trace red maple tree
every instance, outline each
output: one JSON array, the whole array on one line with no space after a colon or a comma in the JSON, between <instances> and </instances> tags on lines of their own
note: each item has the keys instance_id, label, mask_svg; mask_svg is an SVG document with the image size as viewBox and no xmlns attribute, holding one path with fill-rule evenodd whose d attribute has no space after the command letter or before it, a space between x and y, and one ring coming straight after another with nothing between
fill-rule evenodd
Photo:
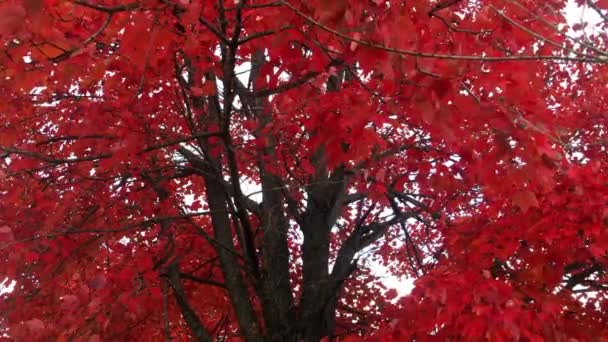
<instances>
[{"instance_id":1,"label":"red maple tree","mask_svg":"<svg viewBox=\"0 0 608 342\"><path fill-rule=\"evenodd\" d=\"M438 0L391 1L335 0L5 0L0 3L0 277L0 338L21 341L232 340L263 341L378 340L608 341L608 99L608 1L602 0ZM385 276L415 279L413 293L404 296L386 285ZM566 20L583 8L595 21Z\"/></svg>"}]
</instances>

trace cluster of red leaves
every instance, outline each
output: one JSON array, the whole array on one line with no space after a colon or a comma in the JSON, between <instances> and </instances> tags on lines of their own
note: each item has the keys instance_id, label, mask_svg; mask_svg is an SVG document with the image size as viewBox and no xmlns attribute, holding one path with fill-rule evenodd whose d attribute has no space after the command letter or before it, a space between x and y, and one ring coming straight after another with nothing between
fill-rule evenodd
<instances>
[{"instance_id":1,"label":"cluster of red leaves","mask_svg":"<svg viewBox=\"0 0 608 342\"><path fill-rule=\"evenodd\" d=\"M575 339L581 341L601 340L608 334L605 314L608 304L605 292L606 275L602 271L595 277L589 277L605 267L608 261L606 254L608 237L605 232L608 215L605 204L608 199L606 169L601 167L599 161L583 166L571 166L560 178L559 185L549 193L529 196L503 206L498 214L495 207L484 208L479 216L454 222L445 227L446 255L442 263L425 277L418 280L414 292L402 300L403 314L390 324L393 332L385 336L388 340L405 336L442 339L467 338L507 341L521 339L535 341Z\"/></svg>"}]
</instances>

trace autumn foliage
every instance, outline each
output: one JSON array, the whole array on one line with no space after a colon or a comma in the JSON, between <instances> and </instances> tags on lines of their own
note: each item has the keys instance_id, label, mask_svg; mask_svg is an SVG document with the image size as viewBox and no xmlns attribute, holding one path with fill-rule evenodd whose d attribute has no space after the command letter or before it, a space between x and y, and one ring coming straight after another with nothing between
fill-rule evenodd
<instances>
[{"instance_id":1,"label":"autumn foliage","mask_svg":"<svg viewBox=\"0 0 608 342\"><path fill-rule=\"evenodd\" d=\"M411 1L353 0L0 0L0 283L0 338L13 341L326 341L330 340L439 341L608 341L608 0L415 0ZM405 290L408 279L415 282L411 293Z\"/></svg>"}]
</instances>

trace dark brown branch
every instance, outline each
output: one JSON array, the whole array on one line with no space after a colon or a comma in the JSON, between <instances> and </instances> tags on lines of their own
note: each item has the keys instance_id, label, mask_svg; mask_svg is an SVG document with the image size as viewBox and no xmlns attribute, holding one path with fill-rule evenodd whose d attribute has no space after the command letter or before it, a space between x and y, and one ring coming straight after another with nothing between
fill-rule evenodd
<instances>
[{"instance_id":1,"label":"dark brown branch","mask_svg":"<svg viewBox=\"0 0 608 342\"><path fill-rule=\"evenodd\" d=\"M196 313L192 308L189 303L181 283L179 268L177 261L175 261L168 267L168 274L169 282L173 289L174 296L182 314L182 316L192 332L197 341L202 342L212 342L213 340L207 331L202 322Z\"/></svg>"},{"instance_id":2,"label":"dark brown branch","mask_svg":"<svg viewBox=\"0 0 608 342\"><path fill-rule=\"evenodd\" d=\"M205 17L200 16L198 19L200 23L204 26L210 31L217 36L217 38L225 44L229 44L230 43L229 39L224 36L219 30L204 18Z\"/></svg>"},{"instance_id":3,"label":"dark brown branch","mask_svg":"<svg viewBox=\"0 0 608 342\"><path fill-rule=\"evenodd\" d=\"M83 41L82 46L73 48L66 51L59 55L49 59L53 62L57 63L64 60L68 58L72 55L77 51L85 47L90 43L94 41L97 37L101 35L109 25L111 23L114 12L108 12L106 19L102 24L96 31Z\"/></svg>"},{"instance_id":4,"label":"dark brown branch","mask_svg":"<svg viewBox=\"0 0 608 342\"><path fill-rule=\"evenodd\" d=\"M603 271L600 264L595 264L576 272L573 271L571 276L566 280L565 288L571 290L578 285L582 284L588 277L597 272Z\"/></svg>"},{"instance_id":5,"label":"dark brown branch","mask_svg":"<svg viewBox=\"0 0 608 342\"><path fill-rule=\"evenodd\" d=\"M116 138L114 136L106 135L98 135L94 134L92 135L71 135L63 136L48 138L48 139L36 142L36 146L59 142L76 140L93 139L106 139L111 140Z\"/></svg>"},{"instance_id":6,"label":"dark brown branch","mask_svg":"<svg viewBox=\"0 0 608 342\"><path fill-rule=\"evenodd\" d=\"M461 2L463 0L444 0L436 3L428 13L429 16L433 16L436 12L446 8L448 8Z\"/></svg>"},{"instance_id":7,"label":"dark brown branch","mask_svg":"<svg viewBox=\"0 0 608 342\"><path fill-rule=\"evenodd\" d=\"M287 91L298 87L306 83L314 78L320 74L320 72L312 71L307 73L301 77L295 80L292 80L286 83L271 89L264 89L256 91L252 96L259 97L265 97Z\"/></svg>"},{"instance_id":8,"label":"dark brown branch","mask_svg":"<svg viewBox=\"0 0 608 342\"><path fill-rule=\"evenodd\" d=\"M83 0L73 0L72 2L75 4L92 9L110 14L119 12L128 11L134 10L140 7L140 2L138 1L133 2L125 4L109 7L96 4Z\"/></svg>"},{"instance_id":9,"label":"dark brown branch","mask_svg":"<svg viewBox=\"0 0 608 342\"><path fill-rule=\"evenodd\" d=\"M350 174L343 165L330 172L327 166L328 162L325 148L322 144L311 158L311 163L315 169L315 173L307 187L307 199L306 208L302 216L302 223L301 228L304 238L302 245L302 294L300 304L300 319L307 323L303 328L301 333L304 340L317 340L326 335L331 335L335 328L335 306L337 302L337 294L340 287L329 281L329 265L331 229L336 223L344 207L343 203ZM342 80L334 74L327 79L327 92L339 91Z\"/></svg>"},{"instance_id":10,"label":"dark brown branch","mask_svg":"<svg viewBox=\"0 0 608 342\"><path fill-rule=\"evenodd\" d=\"M451 23L445 18L441 16L434 12L433 11L430 15L430 16L438 19L451 30L455 32L458 32L472 34L477 35L490 33L493 31L489 30L485 30L477 31L458 27Z\"/></svg>"},{"instance_id":11,"label":"dark brown branch","mask_svg":"<svg viewBox=\"0 0 608 342\"><path fill-rule=\"evenodd\" d=\"M200 284L209 285L216 287L223 288L221 289L226 289L226 288L225 284L209 279L201 278L193 275L189 273L180 273L180 278L186 279Z\"/></svg>"},{"instance_id":12,"label":"dark brown branch","mask_svg":"<svg viewBox=\"0 0 608 342\"><path fill-rule=\"evenodd\" d=\"M355 255L360 251L378 240L390 227L405 221L410 218L416 217L414 212L395 215L392 219L381 222L376 222L366 225L358 225L348 238L344 242L339 250L331 275L331 279L333 283L338 283L343 281L350 272Z\"/></svg>"},{"instance_id":13,"label":"dark brown branch","mask_svg":"<svg viewBox=\"0 0 608 342\"><path fill-rule=\"evenodd\" d=\"M242 264L234 245L234 236L231 220L238 223L234 216L227 213L221 213L211 214L211 222L213 229L214 246L218 256L226 288L239 325L240 334L248 341L261 341L261 327L249 296L249 286L247 280L242 272ZM198 20L220 39L221 60L223 72L222 79L224 86L223 109L219 104L219 95L193 98L193 108L201 108L208 103L207 114L199 116L199 124L204 124L208 120L220 126L222 140L226 145L227 149L222 154L232 152L229 139L230 115L235 94L234 79L234 72L236 53L241 27L241 11L244 1L239 3L235 21L235 27L231 40L226 38L228 24L223 1L219 0L217 5L219 29L217 29L200 16ZM228 211L232 204L232 198L236 199L238 204L237 213L241 226L237 225L237 229L247 226L247 215L245 211L248 204L246 200L238 201L240 186L239 188L238 169L234 168L236 159L233 160L230 172L232 183L225 183L223 172L223 156L212 156L206 153L209 143L207 139L201 138L196 141L204 155L200 156L185 148L180 148L179 152L192 164L194 170L204 179L207 202L211 210L216 209ZM246 252L245 266L256 267L250 259L250 254ZM208 72L204 75L208 79L214 79L213 73ZM180 85L184 88L190 86L180 81ZM199 233L207 235L201 228Z\"/></svg>"},{"instance_id":14,"label":"dark brown branch","mask_svg":"<svg viewBox=\"0 0 608 342\"><path fill-rule=\"evenodd\" d=\"M174 216L162 216L150 219L143 220L139 222L125 225L115 228L95 228L79 229L71 226L69 229L63 230L41 235L36 235L32 237L10 242L0 246L0 250L16 244L34 241L41 239L52 239L66 235L79 234L102 234L124 232L140 227L147 227L164 222L170 222L176 220L186 220L198 216L210 215L212 213L208 211L204 211Z\"/></svg>"},{"instance_id":15,"label":"dark brown branch","mask_svg":"<svg viewBox=\"0 0 608 342\"><path fill-rule=\"evenodd\" d=\"M4 151L6 153L1 157L6 157L11 154L23 155L29 157L53 164L67 164L83 162L92 161L109 158L113 155L109 154L102 154L89 156L85 157L69 158L58 158L41 154L34 152L15 148L11 147L0 146L0 151Z\"/></svg>"},{"instance_id":16,"label":"dark brown branch","mask_svg":"<svg viewBox=\"0 0 608 342\"><path fill-rule=\"evenodd\" d=\"M286 25L276 30L271 30L253 33L245 37L241 38L238 42L239 46L253 40L267 36L286 30L292 27L291 25Z\"/></svg>"},{"instance_id":17,"label":"dark brown branch","mask_svg":"<svg viewBox=\"0 0 608 342\"><path fill-rule=\"evenodd\" d=\"M595 3L593 0L587 0L587 4L605 21L608 22L608 15L603 12L602 11Z\"/></svg>"},{"instance_id":18,"label":"dark brown branch","mask_svg":"<svg viewBox=\"0 0 608 342\"><path fill-rule=\"evenodd\" d=\"M218 132L210 132L204 131L206 132L202 132L194 133L187 137L178 138L174 139L155 145L150 146L141 151L140 153L150 152L151 151L174 145L181 143L190 141L201 138L205 138L217 136L220 136L224 133Z\"/></svg>"},{"instance_id":19,"label":"dark brown branch","mask_svg":"<svg viewBox=\"0 0 608 342\"><path fill-rule=\"evenodd\" d=\"M290 281L289 248L287 244L289 224L284 211L284 205L285 201L283 180L267 170L267 162L277 162L275 151L276 139L271 135L266 137L267 145L262 148L257 159L257 167L259 173L262 197L262 202L259 229L263 231L261 251L262 269L260 292L262 301L264 319L266 323L266 339L273 341L280 341L288 339L293 320L296 318ZM257 136L272 119L272 115L264 109L264 99L251 97L248 88L235 78L236 90L243 104L253 116L259 118L259 126L253 134ZM258 71L264 62L264 54L260 50L251 54L252 69L249 84L255 90L255 81L258 76Z\"/></svg>"},{"instance_id":20,"label":"dark brown branch","mask_svg":"<svg viewBox=\"0 0 608 342\"><path fill-rule=\"evenodd\" d=\"M169 287L170 285L168 280L163 280L162 285L163 305L162 303L163 309L163 334L167 342L172 341L169 316L168 293Z\"/></svg>"},{"instance_id":21,"label":"dark brown branch","mask_svg":"<svg viewBox=\"0 0 608 342\"><path fill-rule=\"evenodd\" d=\"M197 174L201 176L209 176L209 173L204 170L209 167L210 167L204 159L193 152L189 150L184 148L180 148L178 152L191 163L194 168L190 169L192 171ZM257 216L261 215L260 205L252 199L243 196L243 202L245 206L246 204L246 209ZM226 192L227 192L229 196L234 197L233 188L232 184L226 181L222 178L218 178L217 181L222 183Z\"/></svg>"}]
</instances>

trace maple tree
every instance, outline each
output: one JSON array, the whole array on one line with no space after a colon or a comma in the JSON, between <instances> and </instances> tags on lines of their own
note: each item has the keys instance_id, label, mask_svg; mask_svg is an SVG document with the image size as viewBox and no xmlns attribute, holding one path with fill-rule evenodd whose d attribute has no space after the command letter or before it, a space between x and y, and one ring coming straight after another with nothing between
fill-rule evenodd
<instances>
[{"instance_id":1,"label":"maple tree","mask_svg":"<svg viewBox=\"0 0 608 342\"><path fill-rule=\"evenodd\" d=\"M318 341L323 339L548 341L607 341L608 335L608 160L607 155L608 1L456 0L431 1L293 0L7 0L0 3L0 153L3 159L0 168L0 330L2 338L27 341L176 340ZM416 280L412 293L402 297L382 279L387 275ZM599 22L567 22L567 7L586 8Z\"/></svg>"}]
</instances>

